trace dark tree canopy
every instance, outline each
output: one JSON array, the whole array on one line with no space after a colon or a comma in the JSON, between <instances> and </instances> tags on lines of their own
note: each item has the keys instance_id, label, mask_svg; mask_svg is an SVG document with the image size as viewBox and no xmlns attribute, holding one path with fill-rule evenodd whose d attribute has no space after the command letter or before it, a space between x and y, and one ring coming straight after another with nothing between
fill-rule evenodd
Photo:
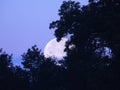
<instances>
[{"instance_id":1,"label":"dark tree canopy","mask_svg":"<svg viewBox=\"0 0 120 90\"><path fill-rule=\"evenodd\" d=\"M30 85L32 89L33 90L59 90L57 89L62 88L62 85L61 85L63 81L60 79L63 78L62 74L64 70L64 68L57 65L56 66L56 61L54 59L50 58L45 58L42 52L40 52L42 51L38 49L37 46L33 46L32 48L28 49L28 51L22 55L23 57L23 61L22 63L24 67L28 73Z\"/></svg>"},{"instance_id":2,"label":"dark tree canopy","mask_svg":"<svg viewBox=\"0 0 120 90\"><path fill-rule=\"evenodd\" d=\"M55 29L54 35L56 36L58 43L62 37L67 37L68 41L66 42L65 51L68 54L60 61L60 64L57 63L56 59L50 58L46 58L40 49L35 45L28 49L22 56L22 63L23 67L19 66L14 66L12 62L12 55L10 55L0 49L0 90L120 90L120 62L120 24L120 0L89 0L89 4L81 7L79 2L68 0L69 1L64 1L59 10L58 14L61 19L54 21L50 25L50 29Z\"/></svg>"},{"instance_id":3,"label":"dark tree canopy","mask_svg":"<svg viewBox=\"0 0 120 90\"><path fill-rule=\"evenodd\" d=\"M118 76L119 70L118 70L120 62L120 57L119 59L120 51L120 25L119 27L120 19L120 1L116 0L89 0L89 4L85 6L80 7L79 3L74 1L68 0L70 1L64 1L60 8L59 13L60 19L56 21L53 21L50 25L50 29L55 29L55 36L57 37L58 41L63 37L69 36L70 37L68 42L66 43L66 47L65 51L67 52L67 57L65 57L65 63L69 72L68 75L70 77L69 80L70 80L68 86L70 86L70 88L79 88L85 90L90 88L94 90L108 89L108 87L117 87L117 83L113 83L113 81L116 82L116 75L118 80L119 79L120 79ZM70 45L74 45L75 46L73 49L69 49ZM105 53L108 51L111 53L107 53L112 56L110 57ZM75 79L74 83L71 81ZM107 51L106 48L110 48ZM113 74L115 71L117 74ZM105 78L106 82L103 82ZM117 69L117 73L116 71L115 69ZM109 84L105 83L109 82ZM112 78L114 79L109 79Z\"/></svg>"}]
</instances>

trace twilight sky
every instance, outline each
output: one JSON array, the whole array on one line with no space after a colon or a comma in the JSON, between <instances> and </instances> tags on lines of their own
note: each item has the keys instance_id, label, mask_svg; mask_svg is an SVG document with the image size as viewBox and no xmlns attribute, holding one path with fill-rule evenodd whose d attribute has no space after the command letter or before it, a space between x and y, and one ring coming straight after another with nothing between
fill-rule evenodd
<instances>
[{"instance_id":1,"label":"twilight sky","mask_svg":"<svg viewBox=\"0 0 120 90\"><path fill-rule=\"evenodd\" d=\"M54 34L53 36L54 30L49 30L49 24L53 21L59 19L58 12L58 10L63 1L64 0L53 0L55 1L49 0L0 0L0 48L3 48L3 50L10 54L13 54L14 63L19 65L20 61L16 61L21 57L21 53L22 55L24 51L25 53L27 49L36 44L39 48L43 50L48 41L49 41L54 38ZM87 0L74 0L81 2L82 6L84 4L87 4Z\"/></svg>"}]
</instances>

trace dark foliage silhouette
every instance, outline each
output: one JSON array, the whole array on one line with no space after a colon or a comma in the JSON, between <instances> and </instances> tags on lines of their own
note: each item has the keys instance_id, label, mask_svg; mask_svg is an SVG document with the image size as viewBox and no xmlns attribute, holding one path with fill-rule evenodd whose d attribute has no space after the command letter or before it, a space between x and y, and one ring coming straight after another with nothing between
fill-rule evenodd
<instances>
[{"instance_id":1,"label":"dark foliage silhouette","mask_svg":"<svg viewBox=\"0 0 120 90\"><path fill-rule=\"evenodd\" d=\"M9 90L7 89L11 87L14 86L10 84L11 78L12 80L12 74L10 66L11 67L12 67L11 60L11 56L10 56L4 52L3 53L2 49L0 49L0 87L1 85L0 89L3 90ZM7 87L6 88L6 86L7 86Z\"/></svg>"},{"instance_id":2,"label":"dark foliage silhouette","mask_svg":"<svg viewBox=\"0 0 120 90\"><path fill-rule=\"evenodd\" d=\"M115 88L119 89L118 81L119 79L119 62L120 37L119 39L120 30L119 32L120 26L119 28L120 18L120 10L119 12L120 6L120 2L117 0L90 0L88 5L86 6L80 7L79 3L74 1L68 0L70 1L64 1L60 8L59 13L60 19L51 23L49 27L55 29L55 36L57 37L58 41L60 41L62 37L68 36L70 37L68 42L66 43L66 47L65 51L67 52L67 57L65 57L65 63L68 70L68 90L78 89L85 90L90 90L88 89L94 90L117 89ZM105 50L106 47L110 49L108 50L112 52L108 54L111 56L106 55L107 50ZM70 45L74 45L75 46L73 49L69 49Z\"/></svg>"},{"instance_id":3,"label":"dark foliage silhouette","mask_svg":"<svg viewBox=\"0 0 120 90\"><path fill-rule=\"evenodd\" d=\"M62 88L63 88L61 84L62 84L63 81L61 79L63 78L62 75L64 68L61 67L57 65L56 64L55 60L54 60L50 58L45 58L43 54L42 52L41 54L41 50L38 49L37 46L33 46L30 50L29 48L27 52L23 54L23 61L22 63L24 67L28 73L30 85L33 90L60 90L58 89L62 90Z\"/></svg>"},{"instance_id":4,"label":"dark foliage silhouette","mask_svg":"<svg viewBox=\"0 0 120 90\"><path fill-rule=\"evenodd\" d=\"M52 22L50 25L50 29L55 29L55 35L59 43L62 37L68 37L66 44L65 52L67 52L67 56L62 60L58 64L57 59L50 58L46 58L40 49L35 45L28 49L22 56L22 63L23 67L19 66L14 66L12 63L12 55L8 55L5 51L4 53L0 48L0 90L120 90L120 62L120 24L120 0L89 0L89 4L85 6L80 6L80 2L70 1L64 1L59 10L59 13L60 19Z\"/></svg>"}]
</instances>

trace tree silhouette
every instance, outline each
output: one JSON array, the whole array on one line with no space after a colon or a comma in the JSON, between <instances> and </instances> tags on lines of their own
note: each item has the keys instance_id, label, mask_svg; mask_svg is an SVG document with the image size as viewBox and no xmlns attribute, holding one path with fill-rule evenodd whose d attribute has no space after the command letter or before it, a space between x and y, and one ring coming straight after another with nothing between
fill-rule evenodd
<instances>
[{"instance_id":1,"label":"tree silhouette","mask_svg":"<svg viewBox=\"0 0 120 90\"><path fill-rule=\"evenodd\" d=\"M80 6L78 2L73 1L69 0L70 1L64 1L60 8L59 13L60 19L56 21L53 21L50 25L50 30L51 28L55 29L55 37L56 35L58 41L60 41L62 37L68 36L70 37L68 42L66 43L66 47L65 51L67 52L67 57L65 57L65 62L68 72L68 90L79 89L77 88L84 90L93 89L97 90L106 89L120 88L117 84L118 83L113 84L113 80L115 83L118 78L119 79L118 75L119 61L119 55L120 51L119 50L120 42L119 38L120 30L119 32L120 26L119 28L120 18L120 10L119 12L120 6L120 2L117 0L89 0L89 4L85 6L81 7ZM110 49L113 56L109 57L105 54L106 52L105 48L107 47ZM73 49L69 48L72 45L76 46ZM115 71L117 74L113 74ZM117 73L116 71L115 69L117 69ZM117 79L116 79L116 75L117 75Z\"/></svg>"},{"instance_id":2,"label":"tree silhouette","mask_svg":"<svg viewBox=\"0 0 120 90\"><path fill-rule=\"evenodd\" d=\"M119 82L120 84L120 69L119 71L120 65L120 28L119 24L120 22L120 0L89 0L89 4L85 6L80 6L80 2L70 1L64 1L59 10L60 20L54 21L50 24L50 29L55 29L55 34L54 34L57 38L58 43L62 37L68 37L66 44L65 52L67 52L67 56L65 56L63 60L59 61L60 64L57 63L57 59L50 58L46 58L40 49L35 45L28 49L22 56L22 63L23 67L17 66L12 65L12 55L8 55L5 51L4 53L0 48L0 90L120 90Z\"/></svg>"},{"instance_id":3,"label":"tree silhouette","mask_svg":"<svg viewBox=\"0 0 120 90\"><path fill-rule=\"evenodd\" d=\"M30 85L32 89L33 90L60 90L58 89L62 90L63 86L62 84L63 80L61 80L63 74L62 74L64 70L64 68L57 65L57 64L54 59L50 58L45 58L42 52L40 52L42 51L38 49L37 46L33 46L32 48L28 49L28 51L22 55L23 57L23 61L22 63L27 73L28 73Z\"/></svg>"},{"instance_id":4,"label":"tree silhouette","mask_svg":"<svg viewBox=\"0 0 120 90\"><path fill-rule=\"evenodd\" d=\"M0 87L1 85L0 89L3 90L9 90L9 87L11 90L12 86L10 83L10 82L12 78L11 79L12 75L11 69L12 65L11 60L11 56L10 56L4 52L3 53L2 49L0 49ZM6 86L7 86L7 87L6 88Z\"/></svg>"},{"instance_id":5,"label":"tree silhouette","mask_svg":"<svg viewBox=\"0 0 120 90\"><path fill-rule=\"evenodd\" d=\"M15 66L14 69L13 73L14 72L15 86L16 87L15 90L22 90L20 89L25 90L32 90L30 86L29 77L29 76L28 72L19 66Z\"/></svg>"}]
</instances>

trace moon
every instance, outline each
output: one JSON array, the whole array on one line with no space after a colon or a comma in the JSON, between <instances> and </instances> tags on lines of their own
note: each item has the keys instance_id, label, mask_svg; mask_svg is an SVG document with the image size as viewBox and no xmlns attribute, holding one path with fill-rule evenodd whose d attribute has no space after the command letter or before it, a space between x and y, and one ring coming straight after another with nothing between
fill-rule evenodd
<instances>
[{"instance_id":1,"label":"moon","mask_svg":"<svg viewBox=\"0 0 120 90\"><path fill-rule=\"evenodd\" d=\"M66 38L62 38L60 42L57 42L56 38L55 38L51 40L50 40L45 47L44 51L44 55L47 59L48 58L52 57L51 58L53 57L58 59L62 59L65 55L66 57L66 52L64 52L65 46L65 44L68 39Z\"/></svg>"}]
</instances>

